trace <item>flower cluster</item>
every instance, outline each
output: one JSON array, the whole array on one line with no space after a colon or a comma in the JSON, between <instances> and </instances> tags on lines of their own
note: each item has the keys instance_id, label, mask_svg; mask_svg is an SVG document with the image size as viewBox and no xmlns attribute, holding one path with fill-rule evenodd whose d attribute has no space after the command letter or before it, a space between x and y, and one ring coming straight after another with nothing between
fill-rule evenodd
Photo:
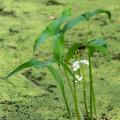
<instances>
[{"instance_id":1,"label":"flower cluster","mask_svg":"<svg viewBox=\"0 0 120 120\"><path fill-rule=\"evenodd\" d=\"M78 60L73 63L73 71L75 71L75 72L79 69L81 68L81 64L89 65L89 61L85 59L83 60L78 61ZM81 81L82 80L82 76L76 75L75 76L76 79L75 82Z\"/></svg>"},{"instance_id":2,"label":"flower cluster","mask_svg":"<svg viewBox=\"0 0 120 120\"><path fill-rule=\"evenodd\" d=\"M78 82L82 80L82 76L76 75L75 76L76 79L75 82Z\"/></svg>"},{"instance_id":3,"label":"flower cluster","mask_svg":"<svg viewBox=\"0 0 120 120\"><path fill-rule=\"evenodd\" d=\"M84 59L85 60L82 60L78 61L78 60L73 63L73 71L78 71L76 70L80 69L82 63L83 64L89 65L89 61Z\"/></svg>"}]
</instances>

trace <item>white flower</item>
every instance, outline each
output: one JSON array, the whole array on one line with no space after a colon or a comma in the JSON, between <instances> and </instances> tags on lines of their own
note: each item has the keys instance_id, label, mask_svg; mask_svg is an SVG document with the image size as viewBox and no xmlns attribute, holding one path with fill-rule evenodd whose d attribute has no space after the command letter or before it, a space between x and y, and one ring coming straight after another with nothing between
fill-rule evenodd
<instances>
[{"instance_id":1,"label":"white flower","mask_svg":"<svg viewBox=\"0 0 120 120\"><path fill-rule=\"evenodd\" d=\"M78 79L74 81L76 82L80 81L84 78L82 76L76 75L75 74L75 78Z\"/></svg>"},{"instance_id":2,"label":"white flower","mask_svg":"<svg viewBox=\"0 0 120 120\"><path fill-rule=\"evenodd\" d=\"M89 61L85 59L84 60L80 60L80 63L83 64L89 65Z\"/></svg>"},{"instance_id":3,"label":"white flower","mask_svg":"<svg viewBox=\"0 0 120 120\"><path fill-rule=\"evenodd\" d=\"M80 67L80 62L79 61L75 61L73 64L73 71L77 71Z\"/></svg>"}]
</instances>

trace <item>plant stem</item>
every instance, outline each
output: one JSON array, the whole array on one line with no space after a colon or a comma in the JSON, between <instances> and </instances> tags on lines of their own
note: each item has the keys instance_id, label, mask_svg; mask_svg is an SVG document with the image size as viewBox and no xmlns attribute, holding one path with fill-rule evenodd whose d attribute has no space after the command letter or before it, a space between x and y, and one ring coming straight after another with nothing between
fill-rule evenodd
<instances>
[{"instance_id":1,"label":"plant stem","mask_svg":"<svg viewBox=\"0 0 120 120\"><path fill-rule=\"evenodd\" d=\"M69 86L72 96L74 96L73 88L69 78L68 75L68 74L65 68L64 69L64 70L67 80Z\"/></svg>"},{"instance_id":2,"label":"plant stem","mask_svg":"<svg viewBox=\"0 0 120 120\"><path fill-rule=\"evenodd\" d=\"M78 120L82 120L80 118L80 115L78 105L77 98L76 89L75 80L73 81L74 91L74 99L76 112Z\"/></svg>"},{"instance_id":3,"label":"plant stem","mask_svg":"<svg viewBox=\"0 0 120 120\"><path fill-rule=\"evenodd\" d=\"M68 103L67 98L65 94L63 94L63 97L65 101L66 106L69 116L70 120L72 120L72 118L70 110ZM61 70L60 65L58 65L59 69L60 70ZM64 91L65 91L65 90L64 89Z\"/></svg>"},{"instance_id":4,"label":"plant stem","mask_svg":"<svg viewBox=\"0 0 120 120\"><path fill-rule=\"evenodd\" d=\"M72 118L71 114L67 100L65 95L63 93L63 98L64 98L67 109L70 119L71 120L72 120Z\"/></svg>"},{"instance_id":5,"label":"plant stem","mask_svg":"<svg viewBox=\"0 0 120 120\"><path fill-rule=\"evenodd\" d=\"M65 73L69 87L73 98L76 112L78 120L83 120L83 117L81 111L79 111L77 99L76 89L75 82L74 83L74 91L72 86L70 80L67 73L66 69L64 68ZM80 116L80 114L81 114L81 115Z\"/></svg>"},{"instance_id":6,"label":"plant stem","mask_svg":"<svg viewBox=\"0 0 120 120\"><path fill-rule=\"evenodd\" d=\"M89 119L88 107L87 106L87 101L86 88L86 81L84 69L83 65L81 65L82 72L83 76L83 92L85 105L85 108L87 119Z\"/></svg>"},{"instance_id":7,"label":"plant stem","mask_svg":"<svg viewBox=\"0 0 120 120\"><path fill-rule=\"evenodd\" d=\"M90 55L88 57L89 57L89 78L90 78L90 119L93 120L93 106L94 106L95 115L97 120L97 110L96 110L96 101L95 101L95 95L94 95L94 86L93 86L93 79L92 78L91 56ZM88 40L88 28L89 28L89 21L86 22L86 44ZM88 51L89 52L89 50ZM89 53L88 53L89 54Z\"/></svg>"},{"instance_id":8,"label":"plant stem","mask_svg":"<svg viewBox=\"0 0 120 120\"><path fill-rule=\"evenodd\" d=\"M90 120L93 120L93 103L92 105L93 101L93 85L92 72L91 62L91 58L89 54L89 71L90 85Z\"/></svg>"},{"instance_id":9,"label":"plant stem","mask_svg":"<svg viewBox=\"0 0 120 120\"><path fill-rule=\"evenodd\" d=\"M96 103L94 92L94 88L92 76L92 71L91 60L91 56L89 55L89 70L90 84L90 114L94 113L93 112L93 108L92 107L94 106L94 108L96 119L97 120L97 116ZM86 24L86 43L88 40L88 31L89 25L89 21L87 21ZM93 115L89 115L91 116L91 120L93 119ZM88 54L89 54L89 50L88 49ZM91 105L93 104L93 106ZM93 102L93 103L92 103L92 102Z\"/></svg>"},{"instance_id":10,"label":"plant stem","mask_svg":"<svg viewBox=\"0 0 120 120\"><path fill-rule=\"evenodd\" d=\"M95 114L96 120L97 120L97 112L96 105L96 101L94 91L94 85L92 83L92 87L93 97L93 103Z\"/></svg>"},{"instance_id":11,"label":"plant stem","mask_svg":"<svg viewBox=\"0 0 120 120\"><path fill-rule=\"evenodd\" d=\"M83 91L84 101L85 105L84 103L85 106L86 116L88 120L89 116L87 105L87 101L86 90L86 81L85 77L84 66L81 64L80 64L82 72L83 82ZM80 61L80 53L78 53L78 58ZM79 68L79 77L81 74L81 72Z\"/></svg>"}]
</instances>

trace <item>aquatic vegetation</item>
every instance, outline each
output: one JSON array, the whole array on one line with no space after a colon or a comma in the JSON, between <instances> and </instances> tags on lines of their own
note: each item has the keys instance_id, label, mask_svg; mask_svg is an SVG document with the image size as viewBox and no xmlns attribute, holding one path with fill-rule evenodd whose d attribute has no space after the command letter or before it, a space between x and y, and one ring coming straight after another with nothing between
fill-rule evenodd
<instances>
[{"instance_id":1,"label":"aquatic vegetation","mask_svg":"<svg viewBox=\"0 0 120 120\"><path fill-rule=\"evenodd\" d=\"M93 81L92 68L92 64L91 60L93 56L96 51L101 53L103 56L107 55L107 45L106 41L102 38L98 38L91 40L89 40L88 32L89 28L88 24L91 19L97 15L101 13L103 13L107 14L109 20L110 18L111 20L111 14L108 10L98 9L92 12L86 12L79 16L74 19L70 20L67 18L70 18L71 14L71 9L66 9L58 19L53 20L53 22L49 24L46 28L36 39L33 48L33 53L35 54L38 49L46 40L50 40L51 44L52 42L53 57L46 61L41 61L36 59L32 59L26 62L19 66L13 71L5 77L7 78L16 73L26 68L30 67L34 67L38 69L42 68L46 68L51 72L59 86L61 90L65 103L68 113L70 119L72 120L72 116L68 101L66 92L66 88L64 84L65 79L67 80L74 103L75 110L77 119L80 120L84 120L84 116L82 112L82 108L80 107L79 106L77 95L78 94L76 89L77 83L78 82L80 81L83 86L84 104L86 115L87 120L90 120L97 119L97 113L95 96L94 89ZM78 24L83 22L86 22L86 39L83 41L77 42L72 45L68 50L69 51L65 52L65 41L64 37L66 32L71 29ZM85 74L86 70L85 66L87 66L89 70L89 80L90 92L91 93L86 93L86 76ZM86 54L79 49L83 48L88 51L87 52L87 59L81 58L81 54ZM90 106L90 110L87 101L87 94L89 94L90 98L89 97ZM66 78L64 78L61 74L63 70Z\"/></svg>"}]
</instances>

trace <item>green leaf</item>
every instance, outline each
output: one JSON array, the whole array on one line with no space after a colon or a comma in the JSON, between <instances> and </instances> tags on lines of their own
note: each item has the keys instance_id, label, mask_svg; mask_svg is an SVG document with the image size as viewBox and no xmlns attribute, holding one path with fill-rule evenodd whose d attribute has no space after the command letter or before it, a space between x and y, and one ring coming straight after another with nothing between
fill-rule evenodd
<instances>
[{"instance_id":1,"label":"green leaf","mask_svg":"<svg viewBox=\"0 0 120 120\"><path fill-rule=\"evenodd\" d=\"M108 19L111 19L111 12L107 10L101 9L97 9L92 13L92 17L95 16L99 15L97 14L105 13L108 17Z\"/></svg>"},{"instance_id":2,"label":"green leaf","mask_svg":"<svg viewBox=\"0 0 120 120\"><path fill-rule=\"evenodd\" d=\"M34 43L33 52L35 52L35 50L39 48L42 43L45 42L48 37L50 37L55 36L61 32L60 28L63 23L64 23L66 19L68 19L71 14L71 9L68 9L64 11L63 12L60 18L59 18L55 20L47 26L47 27L37 38Z\"/></svg>"},{"instance_id":3,"label":"green leaf","mask_svg":"<svg viewBox=\"0 0 120 120\"><path fill-rule=\"evenodd\" d=\"M92 13L91 12L88 12L84 13L80 16L82 16L86 19L84 20L88 20L92 17Z\"/></svg>"},{"instance_id":4,"label":"green leaf","mask_svg":"<svg viewBox=\"0 0 120 120\"><path fill-rule=\"evenodd\" d=\"M70 47L66 55L66 63L69 63L70 60L78 49L83 46L85 45L82 43L74 43L71 47L71 49Z\"/></svg>"},{"instance_id":5,"label":"green leaf","mask_svg":"<svg viewBox=\"0 0 120 120\"><path fill-rule=\"evenodd\" d=\"M33 49L34 53L37 48L38 50L38 48L50 35L48 30L47 29L43 31L36 39L34 43Z\"/></svg>"},{"instance_id":6,"label":"green leaf","mask_svg":"<svg viewBox=\"0 0 120 120\"><path fill-rule=\"evenodd\" d=\"M103 39L94 39L96 40L92 40L88 42L88 46L89 50L90 54L89 52L90 56L94 56L93 55L95 51L99 51L99 52L103 54L101 55L106 55L107 53L107 45L105 40Z\"/></svg>"},{"instance_id":7,"label":"green leaf","mask_svg":"<svg viewBox=\"0 0 120 120\"><path fill-rule=\"evenodd\" d=\"M31 67L41 68L46 67L55 62L54 60L47 61L45 62L32 59L33 60L30 60L24 63L19 66L5 77L5 79L6 79L11 76L20 71L26 68Z\"/></svg>"},{"instance_id":8,"label":"green leaf","mask_svg":"<svg viewBox=\"0 0 120 120\"><path fill-rule=\"evenodd\" d=\"M52 66L48 66L48 68L54 77L58 84L60 88L65 102L68 113L70 118L71 118L71 115L69 106L68 102L65 91L63 80L62 76L60 74L57 69L56 69Z\"/></svg>"},{"instance_id":9,"label":"green leaf","mask_svg":"<svg viewBox=\"0 0 120 120\"><path fill-rule=\"evenodd\" d=\"M63 34L64 33L75 26L76 25L80 23L81 22L85 21L86 20L84 16L80 16L72 20L65 24L62 30Z\"/></svg>"},{"instance_id":10,"label":"green leaf","mask_svg":"<svg viewBox=\"0 0 120 120\"><path fill-rule=\"evenodd\" d=\"M64 53L64 51L65 43L63 34L59 34L59 35L54 37L53 44L53 50L54 56L58 61L62 60Z\"/></svg>"},{"instance_id":11,"label":"green leaf","mask_svg":"<svg viewBox=\"0 0 120 120\"><path fill-rule=\"evenodd\" d=\"M101 13L103 13L107 14L108 18L110 19L111 18L111 14L110 11L105 10L101 9L98 9L92 12L86 12L81 15L78 17L72 20L65 24L62 30L63 34L64 33L78 24L82 22L90 20L91 18L96 16Z\"/></svg>"}]
</instances>

